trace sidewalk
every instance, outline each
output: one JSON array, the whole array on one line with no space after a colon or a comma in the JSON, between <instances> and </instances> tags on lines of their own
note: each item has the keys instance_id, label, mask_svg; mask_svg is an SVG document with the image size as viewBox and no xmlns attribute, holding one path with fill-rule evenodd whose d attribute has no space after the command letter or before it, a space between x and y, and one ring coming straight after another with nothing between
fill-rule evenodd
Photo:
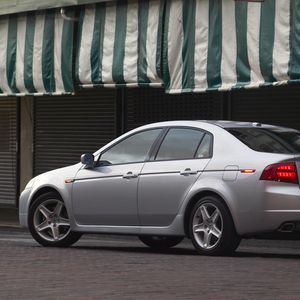
<instances>
[{"instance_id":1,"label":"sidewalk","mask_svg":"<svg viewBox=\"0 0 300 300\"><path fill-rule=\"evenodd\" d=\"M15 206L4 204L0 204L0 227L13 227L18 228L20 227L19 223L18 214L18 210Z\"/></svg>"}]
</instances>

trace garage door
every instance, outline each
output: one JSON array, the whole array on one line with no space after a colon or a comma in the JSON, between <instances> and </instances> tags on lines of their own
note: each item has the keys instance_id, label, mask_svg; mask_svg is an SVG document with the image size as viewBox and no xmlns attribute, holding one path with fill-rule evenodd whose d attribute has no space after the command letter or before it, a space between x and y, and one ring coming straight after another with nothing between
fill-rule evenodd
<instances>
[{"instance_id":1,"label":"garage door","mask_svg":"<svg viewBox=\"0 0 300 300\"><path fill-rule=\"evenodd\" d=\"M0 98L0 203L11 204L16 204L17 176L17 100L14 98L6 99Z\"/></svg>"},{"instance_id":2,"label":"garage door","mask_svg":"<svg viewBox=\"0 0 300 300\"><path fill-rule=\"evenodd\" d=\"M43 97L35 99L34 144L34 174L36 175L50 170L79 162L81 153L92 153L111 140L116 136L115 104L116 94L115 90L102 89L95 91L85 91L80 93L76 96L52 97Z\"/></svg>"},{"instance_id":3,"label":"garage door","mask_svg":"<svg viewBox=\"0 0 300 300\"><path fill-rule=\"evenodd\" d=\"M296 85L288 85L290 86L264 88L252 90L244 90L232 92L231 119L234 120L259 122L285 126L300 129L300 87Z\"/></svg>"},{"instance_id":4,"label":"garage door","mask_svg":"<svg viewBox=\"0 0 300 300\"><path fill-rule=\"evenodd\" d=\"M127 108L126 129L127 131L142 125L154 122L173 120L203 120L220 119L221 117L222 104L221 97L222 97L221 93L214 93L214 92L199 94L191 94L171 95L165 94L164 90L151 88L140 88L138 89L128 89L126 94L127 102Z\"/></svg>"}]
</instances>

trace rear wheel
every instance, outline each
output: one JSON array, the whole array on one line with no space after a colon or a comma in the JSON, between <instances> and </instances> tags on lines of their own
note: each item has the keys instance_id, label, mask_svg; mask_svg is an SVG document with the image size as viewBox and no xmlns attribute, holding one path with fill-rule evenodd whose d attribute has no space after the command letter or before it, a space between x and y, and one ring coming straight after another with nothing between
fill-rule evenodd
<instances>
[{"instance_id":1,"label":"rear wheel","mask_svg":"<svg viewBox=\"0 0 300 300\"><path fill-rule=\"evenodd\" d=\"M34 203L30 206L28 220L29 229L34 239L39 243L44 246L67 247L78 241L82 234L76 232L72 232L71 230L69 218L66 208L63 201L57 194L53 192L49 192L38 197Z\"/></svg>"},{"instance_id":2,"label":"rear wheel","mask_svg":"<svg viewBox=\"0 0 300 300\"><path fill-rule=\"evenodd\" d=\"M208 255L220 255L229 254L235 251L240 242L240 239L236 233L235 228L230 213L227 208L219 198L212 196L208 196L199 200L195 205L192 211L189 222L190 237L198 253Z\"/></svg>"},{"instance_id":3,"label":"rear wheel","mask_svg":"<svg viewBox=\"0 0 300 300\"><path fill-rule=\"evenodd\" d=\"M183 237L175 236L176 237L170 236L139 236L139 239L146 245L152 248L159 249L167 249L175 246L180 243L183 239Z\"/></svg>"}]
</instances>

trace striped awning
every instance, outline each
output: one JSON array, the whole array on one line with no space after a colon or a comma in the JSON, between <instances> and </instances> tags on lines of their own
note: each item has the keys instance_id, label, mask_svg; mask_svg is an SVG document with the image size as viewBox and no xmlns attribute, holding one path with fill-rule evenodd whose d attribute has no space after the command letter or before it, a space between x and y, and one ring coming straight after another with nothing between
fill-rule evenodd
<instances>
[{"instance_id":1,"label":"striped awning","mask_svg":"<svg viewBox=\"0 0 300 300\"><path fill-rule=\"evenodd\" d=\"M0 15L5 15L9 14L25 12L30 11L40 10L56 8L66 7L70 6L81 5L98 2L113 1L115 0L44 0L40 1L34 0L0 0Z\"/></svg>"},{"instance_id":2,"label":"striped awning","mask_svg":"<svg viewBox=\"0 0 300 300\"><path fill-rule=\"evenodd\" d=\"M40 11L33 13L26 13L0 17L0 95L29 95L58 94L69 93L73 91L72 65L73 41L73 22L65 21L61 16L59 10L50 10L46 11Z\"/></svg>"},{"instance_id":3,"label":"striped awning","mask_svg":"<svg viewBox=\"0 0 300 300\"><path fill-rule=\"evenodd\" d=\"M130 86L156 85L161 86L162 82L160 78L161 58L162 28L164 0L129 0L127 1L121 1L95 4L86 6L81 14L79 28L79 43L77 57L76 76L82 87L107 86L123 85Z\"/></svg>"},{"instance_id":4,"label":"striped awning","mask_svg":"<svg viewBox=\"0 0 300 300\"><path fill-rule=\"evenodd\" d=\"M25 95L60 94L73 92L73 74L81 87L108 86L164 86L168 93L203 92L210 90L230 90L236 88L246 88L300 82L300 0L266 0L262 2L253 2L226 0L124 0L89 4L80 8L81 12L77 36L76 67L72 69L73 53L73 30L74 22L63 20L58 9L46 10L0 17L0 95ZM67 15L72 16L72 8Z\"/></svg>"},{"instance_id":5,"label":"striped awning","mask_svg":"<svg viewBox=\"0 0 300 300\"><path fill-rule=\"evenodd\" d=\"M209 90L227 90L244 87L248 88L266 85L276 85L300 81L300 1L288 0L265 0L263 3L227 0L168 0L166 8L164 38L163 71L166 90L171 93L194 92L203 92Z\"/></svg>"}]
</instances>

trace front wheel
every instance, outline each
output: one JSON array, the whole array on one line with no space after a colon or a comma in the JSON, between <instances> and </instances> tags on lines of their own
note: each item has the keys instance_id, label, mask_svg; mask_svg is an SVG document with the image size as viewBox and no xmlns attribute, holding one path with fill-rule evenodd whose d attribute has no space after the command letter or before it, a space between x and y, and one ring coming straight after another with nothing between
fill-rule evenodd
<instances>
[{"instance_id":1,"label":"front wheel","mask_svg":"<svg viewBox=\"0 0 300 300\"><path fill-rule=\"evenodd\" d=\"M152 248L159 249L167 249L175 246L180 243L183 239L183 237L177 236L139 236L139 239L146 245Z\"/></svg>"},{"instance_id":2,"label":"front wheel","mask_svg":"<svg viewBox=\"0 0 300 300\"><path fill-rule=\"evenodd\" d=\"M190 216L189 224L190 236L193 243L198 253L208 255L220 255L229 254L235 251L240 242L240 239L236 233L233 221L229 211L227 208L219 198L212 196L208 196L199 200L195 205Z\"/></svg>"},{"instance_id":3,"label":"front wheel","mask_svg":"<svg viewBox=\"0 0 300 300\"><path fill-rule=\"evenodd\" d=\"M73 232L71 230L69 218L66 208L63 201L57 194L53 192L49 192L38 197L35 202L31 205L29 210L28 221L29 229L34 239L40 244L44 246L67 247L78 241L81 236L81 233Z\"/></svg>"}]
</instances>

